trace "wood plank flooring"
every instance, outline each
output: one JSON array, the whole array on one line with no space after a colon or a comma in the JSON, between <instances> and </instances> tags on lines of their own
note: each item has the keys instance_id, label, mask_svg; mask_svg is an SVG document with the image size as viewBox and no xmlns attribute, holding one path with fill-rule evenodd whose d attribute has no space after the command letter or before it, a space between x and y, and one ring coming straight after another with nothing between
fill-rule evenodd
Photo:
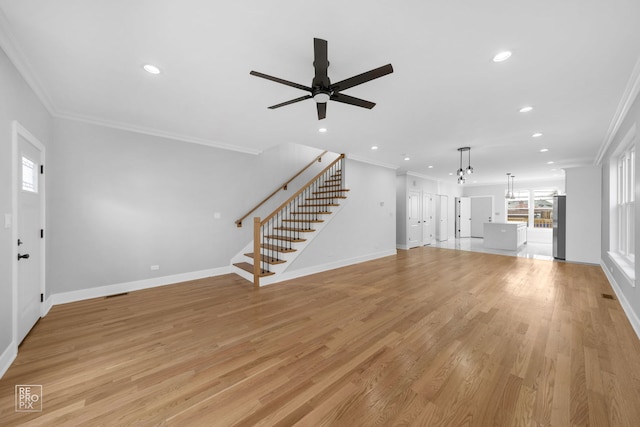
<instances>
[{"instance_id":1,"label":"wood plank flooring","mask_svg":"<svg viewBox=\"0 0 640 427\"><path fill-rule=\"evenodd\" d=\"M235 274L52 307L48 316L40 321L22 345L17 360L0 381L0 425L91 426L232 426L397 426L640 426L640 344L617 300L603 299L601 293L613 293L600 267L424 247L382 259L253 290L252 285ZM44 410L40 413L16 413L13 406L15 384L42 384Z\"/></svg>"}]
</instances>

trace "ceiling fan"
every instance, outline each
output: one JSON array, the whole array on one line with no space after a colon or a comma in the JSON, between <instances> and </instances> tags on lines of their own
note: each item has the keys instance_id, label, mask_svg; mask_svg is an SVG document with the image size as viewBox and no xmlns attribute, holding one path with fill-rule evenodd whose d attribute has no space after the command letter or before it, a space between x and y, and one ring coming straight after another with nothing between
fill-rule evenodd
<instances>
[{"instance_id":1,"label":"ceiling fan","mask_svg":"<svg viewBox=\"0 0 640 427\"><path fill-rule=\"evenodd\" d=\"M335 83L331 84L327 71L329 65L328 56L327 41L322 39L314 38L314 63L315 75L312 80L310 87L254 71L249 72L252 75L309 92L310 94L301 97L268 107L270 109L274 109L312 98L316 101L318 119L321 120L326 117L326 104L330 100L370 109L376 105L375 103L340 93L342 91L394 72L391 64L386 65Z\"/></svg>"}]
</instances>

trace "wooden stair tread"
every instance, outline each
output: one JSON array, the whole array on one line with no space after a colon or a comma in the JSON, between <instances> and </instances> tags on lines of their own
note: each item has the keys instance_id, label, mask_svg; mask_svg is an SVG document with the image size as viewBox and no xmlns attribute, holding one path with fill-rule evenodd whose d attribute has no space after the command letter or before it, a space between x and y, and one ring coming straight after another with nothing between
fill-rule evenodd
<instances>
[{"instance_id":1,"label":"wooden stair tread","mask_svg":"<svg viewBox=\"0 0 640 427\"><path fill-rule=\"evenodd\" d=\"M254 273L253 269L253 265L247 262L239 262L241 263L236 263L233 265L252 274ZM260 277L264 277L272 275L276 274L274 273L269 271L263 270L261 270Z\"/></svg>"},{"instance_id":2,"label":"wooden stair tread","mask_svg":"<svg viewBox=\"0 0 640 427\"><path fill-rule=\"evenodd\" d=\"M327 196L323 197L317 197L307 198L306 200L322 200L341 199L346 199L346 196Z\"/></svg>"},{"instance_id":3,"label":"wooden stair tread","mask_svg":"<svg viewBox=\"0 0 640 427\"><path fill-rule=\"evenodd\" d=\"M314 220L296 219L284 219L281 221L286 222L305 223L320 223L324 222L324 220L312 219Z\"/></svg>"},{"instance_id":4,"label":"wooden stair tread","mask_svg":"<svg viewBox=\"0 0 640 427\"><path fill-rule=\"evenodd\" d=\"M332 203L329 203L325 204L308 204L300 205L297 207L324 207L339 206L339 204Z\"/></svg>"},{"instance_id":5,"label":"wooden stair tread","mask_svg":"<svg viewBox=\"0 0 640 427\"><path fill-rule=\"evenodd\" d=\"M327 190L318 191L311 193L314 194L322 194L339 192L346 191L350 191L349 189L345 189L339 188L341 189ZM339 187L338 185L337 187Z\"/></svg>"},{"instance_id":6,"label":"wooden stair tread","mask_svg":"<svg viewBox=\"0 0 640 427\"><path fill-rule=\"evenodd\" d=\"M313 229L307 229L288 227L274 227L274 230L288 231L297 232L314 232L317 230Z\"/></svg>"},{"instance_id":7,"label":"wooden stair tread","mask_svg":"<svg viewBox=\"0 0 640 427\"><path fill-rule=\"evenodd\" d=\"M329 211L321 211L313 212L315 211L311 211L307 212L291 212L292 215L328 215L333 213Z\"/></svg>"},{"instance_id":8,"label":"wooden stair tread","mask_svg":"<svg viewBox=\"0 0 640 427\"><path fill-rule=\"evenodd\" d=\"M283 247L278 245L268 244L264 243L259 246L263 249L284 253L288 253L297 251L296 249Z\"/></svg>"},{"instance_id":9,"label":"wooden stair tread","mask_svg":"<svg viewBox=\"0 0 640 427\"><path fill-rule=\"evenodd\" d=\"M275 264L281 264L286 262L287 261L275 258L274 258L264 254L261 254L261 261L274 265ZM254 253L245 253L244 255L252 259L254 258Z\"/></svg>"},{"instance_id":10,"label":"wooden stair tread","mask_svg":"<svg viewBox=\"0 0 640 427\"><path fill-rule=\"evenodd\" d=\"M285 236L277 235L267 235L263 237L276 240L281 240L291 242L303 242L307 240L305 239L297 238Z\"/></svg>"}]
</instances>

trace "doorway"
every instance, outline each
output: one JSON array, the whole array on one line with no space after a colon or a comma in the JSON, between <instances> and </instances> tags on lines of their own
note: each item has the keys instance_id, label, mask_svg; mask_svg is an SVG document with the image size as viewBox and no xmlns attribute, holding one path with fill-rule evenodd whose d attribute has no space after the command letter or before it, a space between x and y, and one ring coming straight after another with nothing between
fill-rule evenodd
<instances>
[{"instance_id":1,"label":"doorway","mask_svg":"<svg viewBox=\"0 0 640 427\"><path fill-rule=\"evenodd\" d=\"M471 237L477 237L484 238L484 224L488 222L492 222L493 202L493 196L477 196L475 197L471 197L471 226L470 233Z\"/></svg>"}]
</instances>

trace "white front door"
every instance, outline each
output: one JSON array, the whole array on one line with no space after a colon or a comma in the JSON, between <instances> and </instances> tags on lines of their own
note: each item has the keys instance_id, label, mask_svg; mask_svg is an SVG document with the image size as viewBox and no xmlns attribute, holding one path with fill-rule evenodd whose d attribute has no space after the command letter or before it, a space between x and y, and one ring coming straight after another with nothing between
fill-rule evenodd
<instances>
[{"instance_id":1,"label":"white front door","mask_svg":"<svg viewBox=\"0 0 640 427\"><path fill-rule=\"evenodd\" d=\"M444 195L438 195L437 201L438 201L436 220L437 220L437 229L436 236L438 241L444 241L448 240L448 196Z\"/></svg>"},{"instance_id":2,"label":"white front door","mask_svg":"<svg viewBox=\"0 0 640 427\"><path fill-rule=\"evenodd\" d=\"M456 237L471 237L471 205L469 197L460 197L456 199Z\"/></svg>"},{"instance_id":3,"label":"white front door","mask_svg":"<svg viewBox=\"0 0 640 427\"><path fill-rule=\"evenodd\" d=\"M425 193L422 198L422 245L430 245L434 243L435 233L434 213L433 198L431 194Z\"/></svg>"},{"instance_id":4,"label":"white front door","mask_svg":"<svg viewBox=\"0 0 640 427\"><path fill-rule=\"evenodd\" d=\"M421 237L421 215L420 202L421 204L420 192L410 191L408 198L408 203L407 207L408 217L407 243L407 247L410 248L416 247L420 245Z\"/></svg>"},{"instance_id":5,"label":"white front door","mask_svg":"<svg viewBox=\"0 0 640 427\"><path fill-rule=\"evenodd\" d=\"M39 319L41 314L41 302L44 246L42 233L43 215L43 199L42 194L44 187L41 171L42 159L41 149L32 143L20 132L15 132L14 136L17 140L17 186L15 190L17 194L17 238L15 242L17 249L17 342L20 343Z\"/></svg>"}]
</instances>

